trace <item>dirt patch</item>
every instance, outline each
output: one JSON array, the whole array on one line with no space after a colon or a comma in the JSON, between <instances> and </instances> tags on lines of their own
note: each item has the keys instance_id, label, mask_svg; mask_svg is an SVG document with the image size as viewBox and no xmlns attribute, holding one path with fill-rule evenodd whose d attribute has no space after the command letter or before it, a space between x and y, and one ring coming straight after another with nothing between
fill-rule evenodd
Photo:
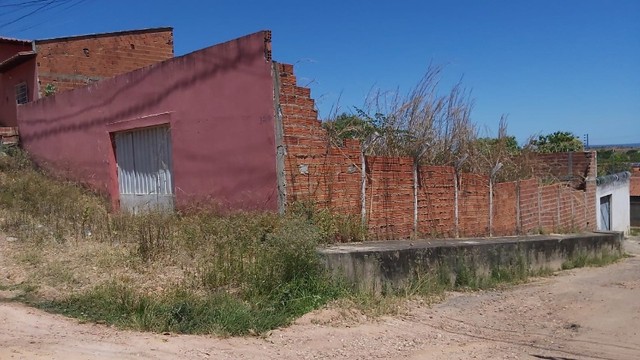
<instances>
[{"instance_id":1,"label":"dirt patch","mask_svg":"<svg viewBox=\"0 0 640 360\"><path fill-rule=\"evenodd\" d=\"M10 300L11 294L6 290L1 293L0 310L0 359L205 359L222 358L253 359L273 358L286 359L326 359L330 358L377 359L405 358L420 359L640 359L640 331L637 325L640 320L640 290L637 279L640 272L640 257L631 257L607 267L577 269L560 273L556 276L534 280L528 284L501 290L449 294L444 302L431 306L417 302L408 304L408 310L399 316L370 319L358 314L342 314L343 310L331 308L307 315L288 328L273 331L261 338L220 338L205 336L167 335L121 331L103 325L87 324L30 308ZM626 246L630 253L640 254L639 237L628 239Z\"/></svg>"}]
</instances>

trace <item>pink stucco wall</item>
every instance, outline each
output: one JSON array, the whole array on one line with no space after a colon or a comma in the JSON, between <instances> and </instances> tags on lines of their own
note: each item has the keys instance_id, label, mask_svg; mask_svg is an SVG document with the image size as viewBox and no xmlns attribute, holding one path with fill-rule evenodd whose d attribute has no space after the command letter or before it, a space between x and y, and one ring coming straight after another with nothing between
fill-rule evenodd
<instances>
[{"instance_id":1,"label":"pink stucco wall","mask_svg":"<svg viewBox=\"0 0 640 360\"><path fill-rule=\"evenodd\" d=\"M36 65L36 59L34 58L16 66L5 72L0 74L0 126L8 126L12 127L17 126L17 108L15 92L15 86L23 82L27 83L28 97L30 101L37 98L37 94Z\"/></svg>"},{"instance_id":2,"label":"pink stucco wall","mask_svg":"<svg viewBox=\"0 0 640 360\"><path fill-rule=\"evenodd\" d=\"M166 123L170 126L173 151L173 172L176 203L180 209L199 202L213 203L225 209L258 209L275 210L277 206L277 187L275 157L273 86L270 60L265 58L265 52L270 45L266 40L267 32L259 32L84 87L66 92L18 107L18 118L22 144L38 163L61 176L84 183L102 192L110 195L116 206L118 197L116 166L112 143L113 132Z\"/></svg>"},{"instance_id":3,"label":"pink stucco wall","mask_svg":"<svg viewBox=\"0 0 640 360\"><path fill-rule=\"evenodd\" d=\"M0 39L0 62L1 62L9 58L19 52L28 51L34 50L33 49L31 42L27 41L22 41L6 40Z\"/></svg>"},{"instance_id":4,"label":"pink stucco wall","mask_svg":"<svg viewBox=\"0 0 640 360\"><path fill-rule=\"evenodd\" d=\"M0 126L16 126L16 111L15 86L20 83L25 82L27 83L29 94L29 100L37 98L37 84L35 71L36 65L36 59L31 59L26 62L8 69L0 73ZM0 62L4 61L20 52L31 51L32 47L31 43L26 42L4 41L0 40Z\"/></svg>"}]
</instances>

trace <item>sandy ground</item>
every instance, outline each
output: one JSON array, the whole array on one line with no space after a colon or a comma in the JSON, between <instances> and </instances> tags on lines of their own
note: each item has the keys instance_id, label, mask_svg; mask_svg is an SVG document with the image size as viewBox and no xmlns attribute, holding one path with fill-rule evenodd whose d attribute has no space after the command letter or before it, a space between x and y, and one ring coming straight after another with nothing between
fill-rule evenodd
<instances>
[{"instance_id":1,"label":"sandy ground","mask_svg":"<svg viewBox=\"0 0 640 360\"><path fill-rule=\"evenodd\" d=\"M49 314L8 300L10 294L0 292L0 359L320 359L330 358L383 359L640 359L640 237L626 240L627 252L639 255L607 267L577 269L505 290L450 294L445 301L431 307L414 302L406 315L370 320L345 321L335 310L324 310L306 316L288 328L274 331L262 338L225 338L156 334L121 331L104 325L82 324L75 320Z\"/></svg>"}]
</instances>

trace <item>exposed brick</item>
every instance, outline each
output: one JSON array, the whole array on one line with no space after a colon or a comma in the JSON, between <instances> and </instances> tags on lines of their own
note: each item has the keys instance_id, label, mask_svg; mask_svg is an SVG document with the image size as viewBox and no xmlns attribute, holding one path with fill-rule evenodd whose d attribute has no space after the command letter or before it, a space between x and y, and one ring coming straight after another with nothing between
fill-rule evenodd
<instances>
[{"instance_id":1,"label":"exposed brick","mask_svg":"<svg viewBox=\"0 0 640 360\"><path fill-rule=\"evenodd\" d=\"M119 75L172 58L174 54L173 45L173 32L169 29L160 29L156 31L142 32L129 32L65 38L42 41L36 41L38 78L40 87L41 95L48 84L54 85L57 92L65 91L90 84L101 79Z\"/></svg>"},{"instance_id":2,"label":"exposed brick","mask_svg":"<svg viewBox=\"0 0 640 360\"><path fill-rule=\"evenodd\" d=\"M285 160L285 175L287 183L287 202L309 201L338 213L357 216L361 213L361 170L360 141L353 139L346 140L339 146L330 143L327 134L318 118L309 89L297 86L292 64L278 64L280 75L280 105L283 115L284 141L288 151ZM595 156L591 153L563 153L544 155L538 159L536 169L540 179L531 179L494 185L492 230L495 235L510 235L520 233L550 232L565 229L592 229L595 222L595 190ZM384 239L406 238L414 235L414 166L412 158L375 156L366 156L365 160L367 181L364 207L367 215L367 223L371 238ZM452 236L456 234L455 217L455 172L451 166L418 166L417 203L418 219L417 236ZM485 236L489 234L489 178L484 175L462 173L459 178L459 234L463 236ZM556 180L555 184L541 185L550 180Z\"/></svg>"},{"instance_id":3,"label":"exposed brick","mask_svg":"<svg viewBox=\"0 0 640 360\"><path fill-rule=\"evenodd\" d=\"M630 182L630 196L640 196L640 167L634 167L632 170L632 176Z\"/></svg>"}]
</instances>

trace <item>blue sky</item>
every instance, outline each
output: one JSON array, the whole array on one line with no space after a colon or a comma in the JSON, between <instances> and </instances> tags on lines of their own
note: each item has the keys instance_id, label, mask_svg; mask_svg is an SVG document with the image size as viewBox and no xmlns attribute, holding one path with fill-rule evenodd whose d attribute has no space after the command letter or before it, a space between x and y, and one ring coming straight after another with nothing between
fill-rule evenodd
<instances>
[{"instance_id":1,"label":"blue sky","mask_svg":"<svg viewBox=\"0 0 640 360\"><path fill-rule=\"evenodd\" d=\"M29 16L13 24L5 25L25 12L8 13L8 8L0 8L0 35L30 39L163 26L174 26L176 55L180 55L262 29L273 30L273 55L275 60L295 64L299 83L310 86L322 117L326 116L338 101L341 109L349 111L355 106L362 107L365 99L372 89L408 91L424 73L429 63L446 65L441 87L446 90L461 78L465 86L472 89L475 105L472 117L484 134L494 135L501 114L508 114L509 131L522 142L529 136L562 130L571 131L577 135L590 134L590 144L640 143L640 0L596 1L591 0L417 1L269 1L69 0L64 5ZM0 5L23 2L19 0L0 0Z\"/></svg>"}]
</instances>

